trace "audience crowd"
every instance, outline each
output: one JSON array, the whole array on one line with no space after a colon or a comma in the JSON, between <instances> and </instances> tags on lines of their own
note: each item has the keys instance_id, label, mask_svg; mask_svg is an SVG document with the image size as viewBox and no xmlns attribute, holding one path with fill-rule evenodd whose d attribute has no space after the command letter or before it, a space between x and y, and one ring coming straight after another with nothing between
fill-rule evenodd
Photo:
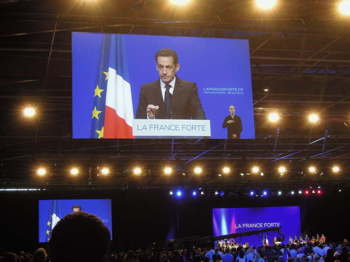
<instances>
[{"instance_id":1,"label":"audience crowd","mask_svg":"<svg viewBox=\"0 0 350 262\"><path fill-rule=\"evenodd\" d=\"M226 240L218 241L213 248L194 247L188 248L176 248L158 249L154 248L123 251L116 252L109 250L110 244L110 238L109 231L98 218L93 215L82 212L78 212L69 215L60 220L53 230L51 238L46 249L40 248L31 254L23 251L17 254L12 252L0 253L0 262L266 262L285 262L289 261L298 262L343 262L350 261L350 244L346 238L340 243L336 243L327 241L324 235L311 238L307 236L303 238L289 239L288 243L284 243L276 238L271 245L265 240L261 246L257 247L251 246L247 243L243 244L239 244L233 240Z\"/></svg>"}]
</instances>

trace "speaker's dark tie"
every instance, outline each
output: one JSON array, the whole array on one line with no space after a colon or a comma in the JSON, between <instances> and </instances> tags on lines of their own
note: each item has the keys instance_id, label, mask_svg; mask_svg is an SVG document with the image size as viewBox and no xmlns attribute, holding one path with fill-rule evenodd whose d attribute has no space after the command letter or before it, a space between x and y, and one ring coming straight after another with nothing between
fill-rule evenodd
<instances>
[{"instance_id":1,"label":"speaker's dark tie","mask_svg":"<svg viewBox=\"0 0 350 262\"><path fill-rule=\"evenodd\" d=\"M170 92L171 85L167 84L165 86L166 89L165 94L164 101L166 108L166 114L167 118L169 118L170 119L172 115L171 108L172 96Z\"/></svg>"}]
</instances>

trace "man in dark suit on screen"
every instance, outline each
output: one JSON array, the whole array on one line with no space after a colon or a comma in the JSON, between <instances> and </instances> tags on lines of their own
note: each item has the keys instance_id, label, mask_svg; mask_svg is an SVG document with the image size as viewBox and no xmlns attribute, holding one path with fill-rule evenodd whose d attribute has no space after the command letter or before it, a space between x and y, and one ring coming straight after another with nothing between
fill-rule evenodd
<instances>
[{"instance_id":1,"label":"man in dark suit on screen","mask_svg":"<svg viewBox=\"0 0 350 262\"><path fill-rule=\"evenodd\" d=\"M234 105L230 105L229 108L229 113L230 113L224 120L222 126L223 128L227 128L227 138L230 139L240 139L240 136L243 129L242 124L242 122L239 116L237 115L236 114L236 109Z\"/></svg>"},{"instance_id":2,"label":"man in dark suit on screen","mask_svg":"<svg viewBox=\"0 0 350 262\"><path fill-rule=\"evenodd\" d=\"M205 119L205 114L202 108L199 98L197 88L195 83L179 79L176 75L180 68L177 54L174 50L168 49L161 49L155 54L156 65L156 69L159 73L160 79L154 82L143 85L141 88L136 118L149 119Z\"/></svg>"}]
</instances>

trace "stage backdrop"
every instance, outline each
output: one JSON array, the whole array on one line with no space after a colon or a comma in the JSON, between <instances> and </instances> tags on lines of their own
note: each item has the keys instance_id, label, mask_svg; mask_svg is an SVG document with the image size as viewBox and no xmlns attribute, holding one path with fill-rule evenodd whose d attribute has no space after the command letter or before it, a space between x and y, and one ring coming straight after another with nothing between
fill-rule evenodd
<instances>
[{"instance_id":1,"label":"stage backdrop","mask_svg":"<svg viewBox=\"0 0 350 262\"><path fill-rule=\"evenodd\" d=\"M64 200L39 200L39 242L47 242L50 238L52 230L59 220L68 214L73 213L72 206L79 206L82 211L93 214L100 218L109 230L112 237L112 224L111 199L66 199Z\"/></svg>"},{"instance_id":2,"label":"stage backdrop","mask_svg":"<svg viewBox=\"0 0 350 262\"><path fill-rule=\"evenodd\" d=\"M153 82L159 79L155 63L155 54L159 49L166 48L174 49L179 57L179 63L181 67L177 75L181 79L197 83L198 93L207 120L210 120L211 138L218 139L227 139L226 130L222 126L224 118L228 115L228 107L233 104L236 108L236 113L241 119L243 128L241 139L255 139L255 134L253 109L252 100L252 87L249 50L248 40L208 38L141 35L119 35L96 33L72 33L72 49L73 71L72 81L73 91L73 138L134 138L131 132L139 101L140 88L143 84Z\"/></svg>"},{"instance_id":3,"label":"stage backdrop","mask_svg":"<svg viewBox=\"0 0 350 262\"><path fill-rule=\"evenodd\" d=\"M213 227L214 236L218 236L236 233L249 232L247 231L260 230L275 227L281 227L281 231L285 238L284 242L288 242L289 238L300 237L300 210L298 206L289 206L287 207L273 207L251 208L216 208L212 209ZM270 232L252 236L240 237L235 240L241 243L247 242L251 245L256 246L261 246L264 240L267 238L269 243L273 243L273 238L279 235L274 232Z\"/></svg>"}]
</instances>

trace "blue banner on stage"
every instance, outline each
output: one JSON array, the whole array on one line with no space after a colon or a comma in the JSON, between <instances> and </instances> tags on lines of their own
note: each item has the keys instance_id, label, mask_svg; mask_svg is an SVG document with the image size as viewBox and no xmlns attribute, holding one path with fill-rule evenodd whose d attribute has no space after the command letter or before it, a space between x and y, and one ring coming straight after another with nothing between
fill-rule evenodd
<instances>
[{"instance_id":1,"label":"blue banner on stage","mask_svg":"<svg viewBox=\"0 0 350 262\"><path fill-rule=\"evenodd\" d=\"M274 238L284 237L284 242L288 242L291 237L293 239L300 236L300 208L297 206L289 206L285 207L272 207L250 208L216 208L212 210L213 228L214 237L236 233L240 233L271 228L276 227L280 227L281 229L282 236L281 236L275 232L263 233L257 235L241 237L237 238L236 241L243 244L243 243L247 242L252 246L260 246L264 243L273 243Z\"/></svg>"}]
</instances>

